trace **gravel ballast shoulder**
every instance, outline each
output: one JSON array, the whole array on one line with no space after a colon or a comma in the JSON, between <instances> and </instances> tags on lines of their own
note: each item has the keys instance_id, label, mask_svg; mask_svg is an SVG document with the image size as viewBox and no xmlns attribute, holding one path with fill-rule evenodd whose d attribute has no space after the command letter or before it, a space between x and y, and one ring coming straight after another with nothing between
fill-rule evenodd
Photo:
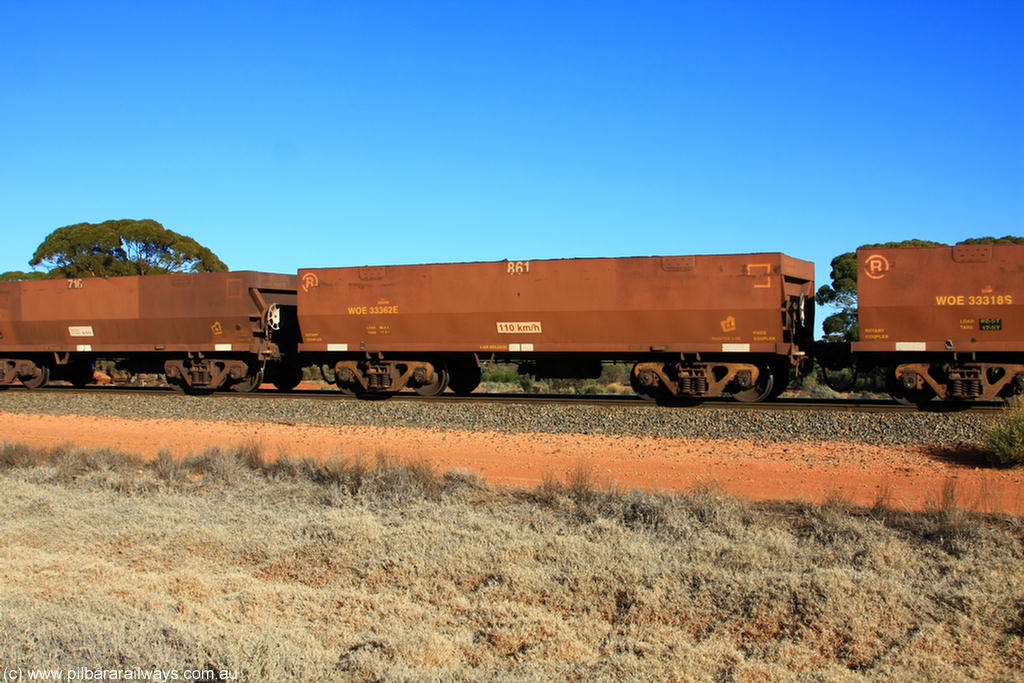
<instances>
[{"instance_id":1,"label":"gravel ballast shoulder","mask_svg":"<svg viewBox=\"0 0 1024 683\"><path fill-rule=\"evenodd\" d=\"M454 404L408 401L318 400L300 397L265 400L250 396L184 396L172 393L74 392L59 390L30 391L17 387L0 392L0 411L57 415L112 416L139 419L202 420L414 428L419 429L489 431L516 433L557 433L668 438L737 439L759 442L809 441L847 441L883 445L979 445L993 413L951 412L873 412L848 410L806 411L762 409L734 410L718 406L666 407L647 405L632 407L618 406L474 402Z\"/></svg>"}]
</instances>

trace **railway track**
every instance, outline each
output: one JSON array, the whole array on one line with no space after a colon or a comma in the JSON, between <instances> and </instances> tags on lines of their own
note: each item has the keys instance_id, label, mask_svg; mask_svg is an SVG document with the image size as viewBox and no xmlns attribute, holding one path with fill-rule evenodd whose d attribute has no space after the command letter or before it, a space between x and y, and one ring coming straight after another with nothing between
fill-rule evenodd
<instances>
[{"instance_id":1,"label":"railway track","mask_svg":"<svg viewBox=\"0 0 1024 683\"><path fill-rule=\"evenodd\" d=\"M731 400L709 400L689 406L663 407L631 395L474 394L468 397L397 395L381 400L362 400L333 391L305 390L294 392L216 393L204 396L187 396L166 387L93 387L82 389L52 386L44 390L10 389L0 393L0 411L20 413L182 421L181 434L188 434L198 423L242 424L327 425L342 432L363 427L504 434L574 434L637 437L659 439L744 440L752 442L810 441L825 442L847 441L881 445L933 445L955 446L980 443L999 406L975 406L969 409L935 403L928 411L886 400L831 401L818 399L785 399L770 403L742 403ZM369 439L384 439L374 447L387 447L388 439L377 432Z\"/></svg>"},{"instance_id":2,"label":"railway track","mask_svg":"<svg viewBox=\"0 0 1024 683\"><path fill-rule=\"evenodd\" d=\"M259 391L249 393L217 392L204 396L197 396L196 400L263 400L270 401L299 398L316 401L355 402L412 402L424 404L474 404L561 405L658 408L659 404L633 395L604 395L497 393L475 393L468 396L449 394L427 397L410 392L367 398L354 397L329 389L297 389L289 392ZM770 402L743 403L729 398L709 398L697 401L660 404L676 410L698 410L711 408L734 411L847 411L874 413L916 413L997 412L1003 410L1004 404L996 402L964 404L933 401L923 405L904 405L887 398L868 399L781 398ZM81 388L51 385L42 391L66 394L129 394L136 393L154 396L178 397L182 394L168 387L154 386L89 386ZM19 387L11 387L10 391L26 390Z\"/></svg>"}]
</instances>

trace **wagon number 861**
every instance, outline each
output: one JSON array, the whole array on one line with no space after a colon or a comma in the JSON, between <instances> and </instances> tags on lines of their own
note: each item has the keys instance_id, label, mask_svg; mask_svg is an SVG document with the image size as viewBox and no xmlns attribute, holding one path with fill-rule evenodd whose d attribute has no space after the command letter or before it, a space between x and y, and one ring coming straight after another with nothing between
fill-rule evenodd
<instances>
[{"instance_id":1,"label":"wagon number 861","mask_svg":"<svg viewBox=\"0 0 1024 683\"><path fill-rule=\"evenodd\" d=\"M507 264L507 274L513 275L522 274L528 274L530 271L530 261L509 261Z\"/></svg>"}]
</instances>

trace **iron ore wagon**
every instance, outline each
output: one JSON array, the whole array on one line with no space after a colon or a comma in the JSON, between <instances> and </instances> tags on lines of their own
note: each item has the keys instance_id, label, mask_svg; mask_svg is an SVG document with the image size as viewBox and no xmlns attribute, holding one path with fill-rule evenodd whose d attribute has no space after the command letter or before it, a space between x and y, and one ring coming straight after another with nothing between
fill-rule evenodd
<instances>
[{"instance_id":1,"label":"iron ore wagon","mask_svg":"<svg viewBox=\"0 0 1024 683\"><path fill-rule=\"evenodd\" d=\"M1024 392L1024 244L961 244L954 246L878 248L858 249L858 316L860 339L851 346L857 368L884 367L891 395L904 402L921 403L936 397L944 400L965 401L991 400ZM843 359L838 364L848 366L850 361Z\"/></svg>"},{"instance_id":2,"label":"iron ore wagon","mask_svg":"<svg viewBox=\"0 0 1024 683\"><path fill-rule=\"evenodd\" d=\"M782 393L790 367L806 365L813 334L813 264L778 253L604 258L299 269L298 304L302 355L333 367L339 388L357 394L396 392L409 387L424 395L435 395L450 386L457 393L470 393L479 383L481 359L518 363L521 371L545 378L599 376L602 361L632 361L631 383L638 392L649 397L698 397L730 394L743 401L759 400Z\"/></svg>"},{"instance_id":3,"label":"iron ore wagon","mask_svg":"<svg viewBox=\"0 0 1024 683\"><path fill-rule=\"evenodd\" d=\"M203 391L224 388L250 392L266 378L284 389L296 386L302 373L285 362L294 359L297 342L294 275L239 271L235 272L47 280L0 283L0 385L19 381L30 388L44 385L51 377L82 386L92 380L96 359L108 359L128 373L164 373L170 383L184 390Z\"/></svg>"}]
</instances>

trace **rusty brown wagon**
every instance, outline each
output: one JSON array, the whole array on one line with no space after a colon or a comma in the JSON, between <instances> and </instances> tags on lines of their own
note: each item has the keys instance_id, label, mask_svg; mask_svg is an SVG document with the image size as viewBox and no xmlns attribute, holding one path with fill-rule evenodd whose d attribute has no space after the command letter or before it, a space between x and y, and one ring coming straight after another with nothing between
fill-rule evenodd
<instances>
[{"instance_id":1,"label":"rusty brown wagon","mask_svg":"<svg viewBox=\"0 0 1024 683\"><path fill-rule=\"evenodd\" d=\"M957 401L986 401L1024 393L1024 244L961 244L954 246L879 248L858 249L858 315L860 340L851 345L857 366L884 368L890 394L902 402L921 403L936 398Z\"/></svg>"},{"instance_id":2,"label":"rusty brown wagon","mask_svg":"<svg viewBox=\"0 0 1024 683\"><path fill-rule=\"evenodd\" d=\"M29 387L43 386L51 377L82 386L91 380L97 359L108 359L128 373L162 373L173 386L195 392L226 388L250 392L266 379L285 389L296 386L302 371L294 364L297 333L295 320L296 280L294 275L239 271L235 272L47 280L0 283L0 384L19 382Z\"/></svg>"},{"instance_id":3,"label":"rusty brown wagon","mask_svg":"<svg viewBox=\"0 0 1024 683\"><path fill-rule=\"evenodd\" d=\"M778 253L600 258L299 269L298 302L302 338L299 348L303 356L332 366L340 389L358 394L395 392L408 388L429 396L450 387L458 393L470 393L480 382L480 360L513 362L537 377L597 377L603 361L632 362L631 383L638 393L650 397L700 397L730 394L743 401L759 400L782 393L791 367L805 367L813 333L813 264Z\"/></svg>"}]
</instances>

